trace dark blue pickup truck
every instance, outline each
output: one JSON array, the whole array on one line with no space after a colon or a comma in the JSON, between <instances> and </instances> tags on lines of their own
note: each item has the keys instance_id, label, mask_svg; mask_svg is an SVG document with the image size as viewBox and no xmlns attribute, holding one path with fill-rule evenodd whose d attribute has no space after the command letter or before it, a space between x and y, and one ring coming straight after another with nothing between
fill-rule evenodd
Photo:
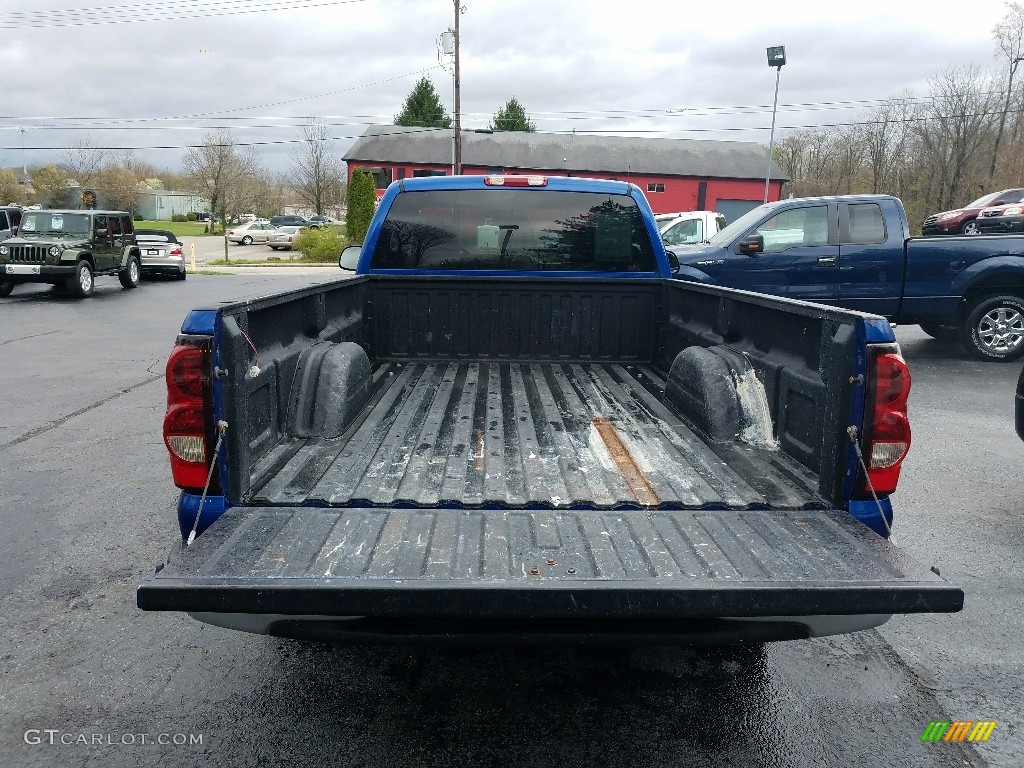
<instances>
[{"instance_id":1,"label":"dark blue pickup truck","mask_svg":"<svg viewBox=\"0 0 1024 768\"><path fill-rule=\"evenodd\" d=\"M179 496L182 547L137 592L143 609L181 611L212 624L259 633L349 641L425 641L761 642L842 633L877 626L894 613L960 611L964 594L889 543L893 493L911 441L906 409L911 379L888 322L877 316L673 279L648 201L634 184L567 178L481 176L402 180L387 188L361 249L341 255L355 276L265 298L192 311L168 359L164 435Z\"/></svg>"},{"instance_id":2,"label":"dark blue pickup truck","mask_svg":"<svg viewBox=\"0 0 1024 768\"><path fill-rule=\"evenodd\" d=\"M910 238L902 201L890 196L868 195L791 199L760 206L735 221L701 245L671 247L679 263L677 278L823 303L882 315L894 322L920 325L928 334L941 339L960 339L971 353L982 360L1009 361L1024 356L1024 236L997 236L934 238Z\"/></svg>"}]
</instances>

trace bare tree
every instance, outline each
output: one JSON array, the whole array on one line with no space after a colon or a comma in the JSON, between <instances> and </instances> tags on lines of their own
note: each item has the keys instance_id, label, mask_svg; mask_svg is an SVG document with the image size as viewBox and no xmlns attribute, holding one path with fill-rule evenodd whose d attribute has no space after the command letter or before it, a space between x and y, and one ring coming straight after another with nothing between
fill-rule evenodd
<instances>
[{"instance_id":1,"label":"bare tree","mask_svg":"<svg viewBox=\"0 0 1024 768\"><path fill-rule=\"evenodd\" d=\"M1006 59L1008 65L1003 109L1000 113L998 127L992 152L987 181L990 188L994 176L1001 142L1013 92L1013 84L1018 65L1024 58L1024 6L1019 2L1006 1L1006 14L994 27L993 34L1000 52ZM1013 140L1017 139L1015 130Z\"/></svg>"},{"instance_id":2,"label":"bare tree","mask_svg":"<svg viewBox=\"0 0 1024 768\"><path fill-rule=\"evenodd\" d=\"M183 166L191 191L202 195L209 199L213 216L221 220L222 226L226 229L229 214L237 212L236 208L243 198L245 188L259 172L258 162L252 152L240 150L230 133L224 130L207 134L200 146L190 149L183 158ZM225 260L228 254L225 238Z\"/></svg>"},{"instance_id":3,"label":"bare tree","mask_svg":"<svg viewBox=\"0 0 1024 768\"><path fill-rule=\"evenodd\" d=\"M77 181L83 190L94 186L109 157L109 152L98 147L92 139L86 138L77 141L64 151L62 158L62 165L66 170L69 177Z\"/></svg>"},{"instance_id":4,"label":"bare tree","mask_svg":"<svg viewBox=\"0 0 1024 768\"><path fill-rule=\"evenodd\" d=\"M954 204L963 197L973 197L981 187L978 170L981 151L990 137L989 131L993 123L993 99L991 86L975 67L949 68L930 81L931 106L923 120L917 122L918 134L930 161L930 177L942 179L937 197L938 209Z\"/></svg>"},{"instance_id":5,"label":"bare tree","mask_svg":"<svg viewBox=\"0 0 1024 768\"><path fill-rule=\"evenodd\" d=\"M868 120L862 128L861 137L870 171L871 184L870 191L876 194L892 190L895 185L898 169L907 151L915 109L913 98L908 91L900 96L890 99L872 111Z\"/></svg>"},{"instance_id":6,"label":"bare tree","mask_svg":"<svg viewBox=\"0 0 1024 768\"><path fill-rule=\"evenodd\" d=\"M303 129L304 141L300 150L292 156L293 168L288 180L298 196L319 215L324 213L326 208L336 205L340 200L340 190L342 171L340 159L331 151L330 140L325 124L312 119Z\"/></svg>"}]
</instances>

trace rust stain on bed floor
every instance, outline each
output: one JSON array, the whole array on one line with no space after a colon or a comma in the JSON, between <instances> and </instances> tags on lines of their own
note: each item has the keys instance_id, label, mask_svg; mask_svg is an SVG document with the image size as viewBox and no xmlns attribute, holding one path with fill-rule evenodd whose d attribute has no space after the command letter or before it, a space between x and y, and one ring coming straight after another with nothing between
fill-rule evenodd
<instances>
[{"instance_id":1,"label":"rust stain on bed floor","mask_svg":"<svg viewBox=\"0 0 1024 768\"><path fill-rule=\"evenodd\" d=\"M604 417L593 417L592 422L633 495L640 504L646 506L658 506L660 500L653 488L641 470L618 434L614 425Z\"/></svg>"}]
</instances>

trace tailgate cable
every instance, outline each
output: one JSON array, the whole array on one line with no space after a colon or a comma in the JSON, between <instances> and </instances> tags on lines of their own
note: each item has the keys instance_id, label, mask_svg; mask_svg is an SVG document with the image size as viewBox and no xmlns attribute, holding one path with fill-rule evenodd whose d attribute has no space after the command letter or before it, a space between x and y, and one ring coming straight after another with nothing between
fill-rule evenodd
<instances>
[{"instance_id":1,"label":"tailgate cable","mask_svg":"<svg viewBox=\"0 0 1024 768\"><path fill-rule=\"evenodd\" d=\"M202 511L215 468L217 464L217 460L225 432L226 432L229 424L225 421L221 420L217 422L218 436L206 481L201 498L198 511L195 518L192 529L185 544L186 548L192 544L196 537L196 533L201 516Z\"/></svg>"},{"instance_id":2,"label":"tailgate cable","mask_svg":"<svg viewBox=\"0 0 1024 768\"><path fill-rule=\"evenodd\" d=\"M848 427L847 432L852 443L869 490L879 511L881 518L886 530L887 538L891 539L891 527L887 519L871 481L858 438L858 428L852 425Z\"/></svg>"}]
</instances>

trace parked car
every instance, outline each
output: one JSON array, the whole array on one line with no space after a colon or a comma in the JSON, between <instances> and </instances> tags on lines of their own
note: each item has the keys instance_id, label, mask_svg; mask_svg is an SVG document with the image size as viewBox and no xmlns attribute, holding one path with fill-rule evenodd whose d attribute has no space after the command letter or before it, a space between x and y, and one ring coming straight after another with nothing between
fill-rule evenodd
<instances>
[{"instance_id":1,"label":"parked car","mask_svg":"<svg viewBox=\"0 0 1024 768\"><path fill-rule=\"evenodd\" d=\"M314 215L309 218L309 227L312 229L316 229L323 226L329 226L335 223L334 219L328 216L320 215Z\"/></svg>"},{"instance_id":2,"label":"parked car","mask_svg":"<svg viewBox=\"0 0 1024 768\"><path fill-rule=\"evenodd\" d=\"M85 298L93 294L95 277L107 275L118 277L123 288L132 289L138 285L141 275L141 257L135 238L132 215L123 211L89 210L52 210L24 211L17 236L0 242L0 297L9 295L18 283L45 283L64 287L72 295Z\"/></svg>"},{"instance_id":3,"label":"parked car","mask_svg":"<svg viewBox=\"0 0 1024 768\"><path fill-rule=\"evenodd\" d=\"M1024 236L941 238L911 238L901 200L887 195L855 195L783 200L763 205L740 217L705 243L670 247L678 263L677 278L826 304L882 315L894 323L919 324L926 333L940 339L960 339L972 356L988 361L1011 361L1024 357Z\"/></svg>"},{"instance_id":4,"label":"parked car","mask_svg":"<svg viewBox=\"0 0 1024 768\"><path fill-rule=\"evenodd\" d=\"M269 233L267 244L272 250L291 250L293 246L293 241L305 227L295 226L283 226Z\"/></svg>"},{"instance_id":5,"label":"parked car","mask_svg":"<svg viewBox=\"0 0 1024 768\"><path fill-rule=\"evenodd\" d=\"M646 199L635 185L615 181L535 176L413 178L388 188L362 245L344 250L338 263L355 265L358 279L328 281L190 314L167 361L167 409L162 433L180 500L167 508L181 529L168 563L139 587L136 601L143 610L186 612L202 622L251 632L334 641L422 643L757 643L864 630L901 613L960 611L964 592L887 542L901 463L911 445L907 406L912 380L890 325L880 317L675 280ZM423 228L413 247L407 234L413 219Z\"/></svg>"},{"instance_id":6,"label":"parked car","mask_svg":"<svg viewBox=\"0 0 1024 768\"><path fill-rule=\"evenodd\" d=\"M306 226L310 223L306 218L296 215L278 215L273 217L268 221L274 229L286 226Z\"/></svg>"},{"instance_id":7,"label":"parked car","mask_svg":"<svg viewBox=\"0 0 1024 768\"><path fill-rule=\"evenodd\" d=\"M143 275L163 274L173 276L180 280L184 280L188 277L183 250L183 244L174 233L166 230L140 229L135 232L141 258L141 266Z\"/></svg>"},{"instance_id":8,"label":"parked car","mask_svg":"<svg viewBox=\"0 0 1024 768\"><path fill-rule=\"evenodd\" d=\"M265 243L270 233L276 229L270 222L264 221L254 221L230 228L226 235L227 241L242 245L250 245L256 242Z\"/></svg>"},{"instance_id":9,"label":"parked car","mask_svg":"<svg viewBox=\"0 0 1024 768\"><path fill-rule=\"evenodd\" d=\"M726 227L726 219L722 214L710 211L692 211L688 212L656 215L655 219L658 224L660 236L666 245L680 245L700 243L705 241Z\"/></svg>"},{"instance_id":10,"label":"parked car","mask_svg":"<svg viewBox=\"0 0 1024 768\"><path fill-rule=\"evenodd\" d=\"M987 194L970 203L965 207L931 215L923 221L922 232L925 236L958 234L973 235L980 234L981 230L978 225L977 218L981 211L985 208L1007 204L1018 201L1024 196L1024 189L1016 188Z\"/></svg>"},{"instance_id":11,"label":"parked car","mask_svg":"<svg viewBox=\"0 0 1024 768\"><path fill-rule=\"evenodd\" d=\"M22 212L22 208L15 206L0 207L0 240L2 240L15 236L21 220Z\"/></svg>"},{"instance_id":12,"label":"parked car","mask_svg":"<svg viewBox=\"0 0 1024 768\"><path fill-rule=\"evenodd\" d=\"M985 234L1000 234L1024 231L1024 197L1019 201L1013 204L984 209L978 219L979 226Z\"/></svg>"}]
</instances>

